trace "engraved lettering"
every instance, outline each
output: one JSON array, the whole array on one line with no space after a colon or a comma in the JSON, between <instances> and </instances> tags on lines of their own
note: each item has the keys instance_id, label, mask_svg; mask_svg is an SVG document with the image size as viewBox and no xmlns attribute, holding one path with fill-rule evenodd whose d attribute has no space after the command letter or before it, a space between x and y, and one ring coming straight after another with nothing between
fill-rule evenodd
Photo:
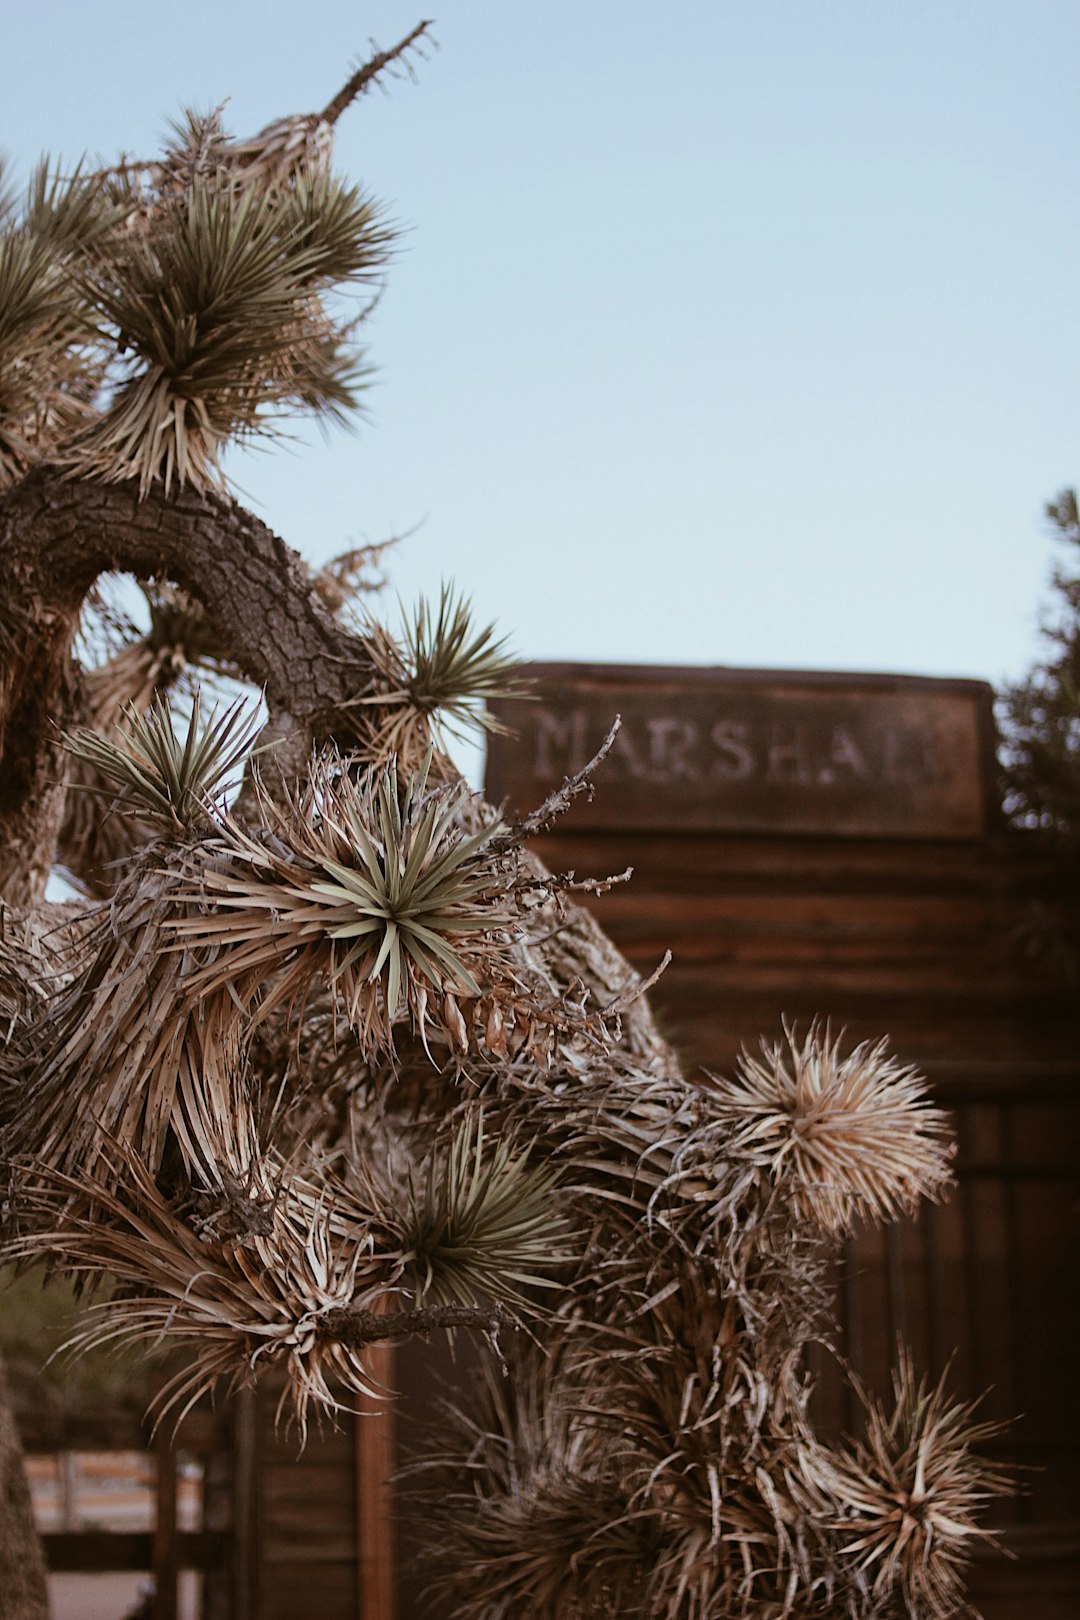
<instances>
[{"instance_id":1,"label":"engraved lettering","mask_svg":"<svg viewBox=\"0 0 1080 1620\"><path fill-rule=\"evenodd\" d=\"M817 780L820 785L829 785L844 777L844 773L857 781L869 781L870 772L866 761L850 732L837 726L832 733L827 763L819 770Z\"/></svg>"},{"instance_id":2,"label":"engraved lettering","mask_svg":"<svg viewBox=\"0 0 1080 1620\"><path fill-rule=\"evenodd\" d=\"M710 735L719 755L712 767L712 775L725 781L740 781L752 776L754 768L754 756L747 742L748 726L740 721L720 720L713 725Z\"/></svg>"},{"instance_id":3,"label":"engraved lettering","mask_svg":"<svg viewBox=\"0 0 1080 1620\"><path fill-rule=\"evenodd\" d=\"M935 766L933 739L919 732L893 727L886 732L883 755L883 781L893 784L905 782L919 785L933 783L941 779L941 774Z\"/></svg>"},{"instance_id":4,"label":"engraved lettering","mask_svg":"<svg viewBox=\"0 0 1080 1620\"><path fill-rule=\"evenodd\" d=\"M813 779L808 757L807 740L803 726L775 725L771 728L767 756L766 782L791 786L809 785Z\"/></svg>"},{"instance_id":5,"label":"engraved lettering","mask_svg":"<svg viewBox=\"0 0 1080 1620\"><path fill-rule=\"evenodd\" d=\"M701 772L687 756L699 739L698 727L691 722L670 718L661 718L648 721L650 763L655 777L663 782L680 778L700 781Z\"/></svg>"}]
</instances>

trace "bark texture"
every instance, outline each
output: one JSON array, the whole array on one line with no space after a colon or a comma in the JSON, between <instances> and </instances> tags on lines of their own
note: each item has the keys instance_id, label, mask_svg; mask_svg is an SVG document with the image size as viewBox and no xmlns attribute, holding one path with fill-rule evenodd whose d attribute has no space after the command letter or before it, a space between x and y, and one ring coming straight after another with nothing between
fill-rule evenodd
<instances>
[{"instance_id":1,"label":"bark texture","mask_svg":"<svg viewBox=\"0 0 1080 1620\"><path fill-rule=\"evenodd\" d=\"M24 1467L22 1447L16 1426L3 1359L0 1355L0 1620L48 1620L49 1609L44 1558L34 1524L30 1494Z\"/></svg>"},{"instance_id":2,"label":"bark texture","mask_svg":"<svg viewBox=\"0 0 1080 1620\"><path fill-rule=\"evenodd\" d=\"M65 762L57 731L77 718L77 687L69 656L85 597L101 572L116 571L170 579L202 604L225 649L253 681L264 686L272 714L285 713L312 736L330 735L346 703L372 690L373 670L365 643L338 623L320 600L299 557L262 522L226 497L183 490L167 496L155 489L142 501L131 484L109 485L69 478L43 467L0 500L0 648L5 668L0 683L0 892L13 904L29 904L39 897L52 864L62 815Z\"/></svg>"}]
</instances>

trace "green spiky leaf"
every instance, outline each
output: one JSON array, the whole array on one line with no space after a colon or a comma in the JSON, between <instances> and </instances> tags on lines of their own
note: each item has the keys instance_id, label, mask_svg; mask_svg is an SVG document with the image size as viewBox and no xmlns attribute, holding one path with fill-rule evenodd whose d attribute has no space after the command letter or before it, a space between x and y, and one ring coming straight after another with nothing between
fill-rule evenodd
<instances>
[{"instance_id":1,"label":"green spiky leaf","mask_svg":"<svg viewBox=\"0 0 1080 1620\"><path fill-rule=\"evenodd\" d=\"M239 699L218 716L216 709L202 726L200 697L196 691L185 735L177 736L167 702L157 697L144 715L131 705L122 708L122 721L109 736L89 729L80 729L66 737L66 746L117 790L118 801L128 813L163 826L170 831L189 828L202 819L238 764L248 755L261 722L257 713L246 713L246 700Z\"/></svg>"},{"instance_id":2,"label":"green spiky leaf","mask_svg":"<svg viewBox=\"0 0 1080 1620\"><path fill-rule=\"evenodd\" d=\"M447 1152L433 1154L418 1185L410 1182L407 1205L398 1221L406 1268L420 1300L433 1304L467 1304L483 1298L502 1300L520 1309L535 1309L528 1292L558 1286L552 1274L572 1258L571 1225L559 1203L559 1177L553 1170L531 1166L525 1154L503 1139L487 1140L481 1110L458 1127Z\"/></svg>"}]
</instances>

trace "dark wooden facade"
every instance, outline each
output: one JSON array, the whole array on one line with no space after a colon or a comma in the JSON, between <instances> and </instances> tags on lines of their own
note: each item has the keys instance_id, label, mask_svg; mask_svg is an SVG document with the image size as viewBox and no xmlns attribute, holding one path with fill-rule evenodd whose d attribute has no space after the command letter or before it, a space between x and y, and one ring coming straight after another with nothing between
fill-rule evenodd
<instances>
[{"instance_id":1,"label":"dark wooden facade","mask_svg":"<svg viewBox=\"0 0 1080 1620\"><path fill-rule=\"evenodd\" d=\"M57 1423L23 1402L19 1418L31 1464L40 1455L107 1472L107 1458L148 1452L145 1483L130 1526L118 1525L107 1510L98 1517L91 1500L70 1527L46 1526L43 1539L50 1572L93 1580L110 1575L141 1576L154 1590L145 1620L174 1620L193 1611L182 1603L185 1578L197 1575L197 1620L393 1620L395 1567L389 1481L393 1470L394 1407L382 1404L365 1415L344 1414L337 1426L313 1427L306 1445L277 1422L279 1386L266 1380L212 1407L204 1402L186 1416L175 1435L167 1425L151 1436L147 1425L107 1410ZM372 1354L372 1371L388 1388L393 1386L392 1350L379 1346ZM184 1473L198 1478L184 1511L178 1514L178 1486ZM87 1607L96 1613L101 1600L87 1586Z\"/></svg>"},{"instance_id":2,"label":"dark wooden facade","mask_svg":"<svg viewBox=\"0 0 1080 1620\"><path fill-rule=\"evenodd\" d=\"M1037 837L1005 830L997 804L990 689L981 683L896 677L538 665L536 702L503 710L518 737L495 740L488 764L487 796L527 811L592 755L617 713L624 727L596 776L593 802L578 802L536 847L550 867L596 877L634 866L634 878L593 903L602 924L643 975L670 949L674 959L650 996L664 1030L692 1067L728 1073L740 1050L822 1017L851 1042L887 1036L897 1056L921 1070L956 1118L958 1185L949 1202L887 1232L864 1232L849 1247L836 1273L844 1351L867 1385L887 1389L899 1334L933 1375L952 1358L951 1386L968 1397L986 1390L985 1416L1016 1419L996 1453L1021 1467L1022 1494L995 1514L1020 1562L982 1561L974 1585L988 1620L1038 1613L1042 1620L1080 1613L1080 1469L1075 1312L1080 1165L1080 994L1026 949L1039 910L1080 900ZM835 1368L820 1365L821 1422L841 1430L851 1418Z\"/></svg>"}]
</instances>

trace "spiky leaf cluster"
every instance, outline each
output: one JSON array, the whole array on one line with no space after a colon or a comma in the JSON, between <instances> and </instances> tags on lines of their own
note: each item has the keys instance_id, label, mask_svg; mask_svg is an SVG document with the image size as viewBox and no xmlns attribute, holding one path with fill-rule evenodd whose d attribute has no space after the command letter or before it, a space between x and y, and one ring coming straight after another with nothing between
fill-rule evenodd
<instances>
[{"instance_id":1,"label":"spiky leaf cluster","mask_svg":"<svg viewBox=\"0 0 1080 1620\"><path fill-rule=\"evenodd\" d=\"M255 839L229 819L206 848L187 892L193 902L204 902L202 914L176 923L178 936L189 946L211 945L220 952L213 966L194 981L201 992L256 975L275 975L264 1010L303 999L316 978L329 979L365 1052L392 1049L394 1024L405 1019L425 1038L432 1022L452 1044L469 1044L460 1000L481 998L493 985L514 983L508 941L521 928L515 897L517 857L498 843L499 825L482 817L476 828L476 799L462 783L429 785L427 768L403 783L394 762L354 775L332 751L315 764L308 789L284 818L263 800L275 836Z\"/></svg>"},{"instance_id":2,"label":"spiky leaf cluster","mask_svg":"<svg viewBox=\"0 0 1080 1620\"><path fill-rule=\"evenodd\" d=\"M415 1172L407 1172L398 1195L397 1235L402 1251L405 1274L419 1301L447 1305L489 1297L529 1311L536 1291L556 1287L550 1272L572 1258L570 1223L564 1213L557 1213L559 1176L549 1167L531 1165L528 1155L503 1136L490 1143L485 1136L482 1109L467 1117L452 1135L448 1150L434 1152Z\"/></svg>"},{"instance_id":3,"label":"spiky leaf cluster","mask_svg":"<svg viewBox=\"0 0 1080 1620\"><path fill-rule=\"evenodd\" d=\"M45 162L36 169L21 203L9 195L0 204L0 491L15 484L34 462L54 456L73 434L91 419L95 395L104 377L107 357L77 282L89 254L97 251L117 222L117 213L93 182L80 174L62 183Z\"/></svg>"},{"instance_id":4,"label":"spiky leaf cluster","mask_svg":"<svg viewBox=\"0 0 1080 1620\"><path fill-rule=\"evenodd\" d=\"M839 1553L869 1591L871 1601L913 1620L926 1615L952 1615L962 1609L965 1573L975 1543L994 1538L977 1520L987 1503L1008 1488L1008 1479L978 1456L978 1448L1000 1431L1000 1425L975 1420L975 1404L950 1397L943 1379L933 1386L917 1378L908 1356L903 1355L893 1378L892 1403L866 1396L866 1438L838 1455L831 1487L843 1510L833 1526L843 1538Z\"/></svg>"},{"instance_id":5,"label":"spiky leaf cluster","mask_svg":"<svg viewBox=\"0 0 1080 1620\"><path fill-rule=\"evenodd\" d=\"M240 698L220 714L214 710L203 725L199 691L195 692L184 737L178 737L167 700L155 696L144 713L132 702L121 706L121 721L109 735L87 727L76 730L66 739L69 750L117 795L118 803L126 812L172 833L189 830L205 819L238 765L249 757L260 722Z\"/></svg>"},{"instance_id":6,"label":"spiky leaf cluster","mask_svg":"<svg viewBox=\"0 0 1080 1620\"><path fill-rule=\"evenodd\" d=\"M18 1258L62 1258L66 1269L92 1287L112 1278L122 1291L93 1310L74 1346L161 1342L189 1350L184 1366L156 1397L161 1410L191 1404L223 1378L234 1384L249 1380L264 1360L284 1366L301 1429L312 1401L323 1410L339 1409L341 1388L376 1399L384 1393L373 1383L361 1352L320 1331L320 1322L332 1311L384 1297L393 1271L392 1257L375 1254L370 1231L339 1188L334 1192L293 1179L279 1184L266 1221L254 1221L242 1238L218 1237L171 1206L138 1154L112 1139L102 1147L111 1164L101 1182L89 1188L83 1179L51 1171L24 1196L24 1216L31 1228L14 1247ZM263 1173L273 1181L281 1177L281 1167L269 1163Z\"/></svg>"},{"instance_id":7,"label":"spiky leaf cluster","mask_svg":"<svg viewBox=\"0 0 1080 1620\"><path fill-rule=\"evenodd\" d=\"M228 441L265 431L267 410L301 407L340 417L357 403L362 367L348 341L351 322L333 317L325 296L337 283L369 281L386 263L391 238L379 211L358 189L328 178L305 179L273 196L228 185L224 173L210 181L198 177L180 196L165 198L144 230L131 231L94 256L82 283L87 303L121 350L112 399L72 451L78 467L113 481L137 478L143 491L156 480L207 485L221 482L220 454Z\"/></svg>"},{"instance_id":8,"label":"spiky leaf cluster","mask_svg":"<svg viewBox=\"0 0 1080 1620\"><path fill-rule=\"evenodd\" d=\"M949 1162L953 1149L945 1115L929 1105L924 1081L915 1072L900 1065L887 1053L887 1043L863 1044L842 1059L838 1041L812 1028L802 1041L790 1030L785 1043L763 1044L760 1059L744 1053L736 1080L717 1080L715 1106L732 1131L727 1150L734 1161L744 1161L767 1171L773 1184L783 1188L797 1215L822 1231L837 1235L849 1230L858 1219L892 1220L925 1197L940 1197L949 1180Z\"/></svg>"},{"instance_id":9,"label":"spiky leaf cluster","mask_svg":"<svg viewBox=\"0 0 1080 1620\"><path fill-rule=\"evenodd\" d=\"M444 584L437 611L422 597L411 620L406 623L400 645L375 626L370 626L372 644L380 669L383 690L366 700L358 716L368 734L365 740L377 755L395 754L405 762L421 757L432 735L443 741L446 734L460 738L473 728L488 732L506 729L485 706L496 698L527 696L526 683L514 674L515 660L506 650L506 638L498 639L492 624L481 630L473 627L469 602Z\"/></svg>"},{"instance_id":10,"label":"spiky leaf cluster","mask_svg":"<svg viewBox=\"0 0 1080 1620\"><path fill-rule=\"evenodd\" d=\"M0 216L0 488L18 480L35 460L58 459L107 481L136 480L143 493L153 484L221 485L221 456L229 443L274 431L282 412L308 411L337 420L356 409L369 370L354 337L366 311L343 307L336 294L376 284L392 250L394 234L378 204L328 171L332 128L318 116L302 124L302 140L270 130L247 144L230 141L216 113L204 118L188 113L161 161L62 179L42 168L23 207Z\"/></svg>"}]
</instances>

